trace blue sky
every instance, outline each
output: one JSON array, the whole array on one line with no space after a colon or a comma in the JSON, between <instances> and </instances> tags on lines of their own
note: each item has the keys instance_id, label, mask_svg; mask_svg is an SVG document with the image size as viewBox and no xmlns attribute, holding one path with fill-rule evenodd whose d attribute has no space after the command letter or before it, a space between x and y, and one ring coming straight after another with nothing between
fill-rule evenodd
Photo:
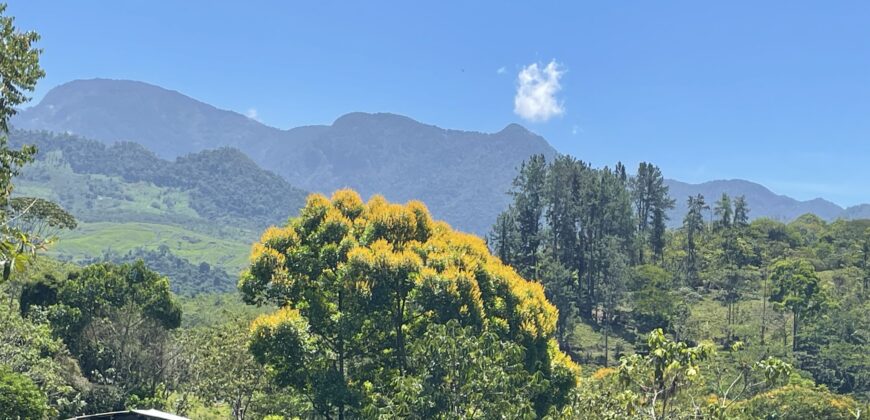
<instances>
[{"instance_id":1,"label":"blue sky","mask_svg":"<svg viewBox=\"0 0 870 420\"><path fill-rule=\"evenodd\" d=\"M8 11L21 27L41 32L46 76L35 95L38 100L52 86L74 79L99 77L141 80L179 91L221 108L254 113L262 122L279 127L328 123L350 111L391 111L442 127L493 132L515 121L546 137L560 151L599 165L651 161L661 166L666 176L690 182L739 177L763 183L774 191L803 199L823 197L845 206L870 200L870 66L870 2L865 1L599 2L422 2L247 1L25 1L10 1ZM520 73L534 63L542 82L537 96L524 96L523 107L515 109Z\"/></svg>"}]
</instances>

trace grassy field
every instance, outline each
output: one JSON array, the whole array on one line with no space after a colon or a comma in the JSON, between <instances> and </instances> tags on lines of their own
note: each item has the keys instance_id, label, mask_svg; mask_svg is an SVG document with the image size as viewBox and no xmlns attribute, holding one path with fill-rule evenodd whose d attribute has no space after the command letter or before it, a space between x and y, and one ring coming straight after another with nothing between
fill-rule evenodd
<instances>
[{"instance_id":1,"label":"grassy field","mask_svg":"<svg viewBox=\"0 0 870 420\"><path fill-rule=\"evenodd\" d=\"M236 241L220 239L171 225L144 223L121 223L99 222L97 223L81 223L76 230L63 233L56 244L50 250L50 255L76 261L100 256L107 250L123 254L135 248L156 249L161 245L169 246L171 252L196 264L203 262L222 268L231 274L237 273L246 265L250 243L243 239Z\"/></svg>"}]
</instances>

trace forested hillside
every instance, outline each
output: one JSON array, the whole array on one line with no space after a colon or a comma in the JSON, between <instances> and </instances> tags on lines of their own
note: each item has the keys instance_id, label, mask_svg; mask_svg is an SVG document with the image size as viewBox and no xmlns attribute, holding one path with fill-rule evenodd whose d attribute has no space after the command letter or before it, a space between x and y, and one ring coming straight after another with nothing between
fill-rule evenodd
<instances>
[{"instance_id":1,"label":"forested hillside","mask_svg":"<svg viewBox=\"0 0 870 420\"><path fill-rule=\"evenodd\" d=\"M218 222L257 230L286 218L285 208L300 208L304 200L305 192L290 185L280 177L261 168L238 150L226 148L203 151L183 156L171 161L161 159L139 144L127 142L108 145L75 136L42 132L15 131L10 134L10 144L14 147L31 143L41 151L34 166L25 169L21 179L54 191L66 207L81 211L76 215L86 221L95 220L105 221L105 210L97 214L87 212L90 200L99 197L119 198L129 201L141 200L147 193L122 192L123 188L119 183L141 185L144 189L150 186L167 191L154 198L158 201L144 204L157 208L165 208L171 212L177 207L187 207L195 213L180 209L174 212L181 216L185 214L206 219L213 225ZM145 221L132 214L125 220ZM67 172L53 178L51 170ZM70 178L77 175L87 176L74 182Z\"/></svg>"},{"instance_id":2,"label":"forested hillside","mask_svg":"<svg viewBox=\"0 0 870 420\"><path fill-rule=\"evenodd\" d=\"M169 161L161 159L136 143L117 143L110 146L74 136L37 132L15 131L10 134L10 145L33 144L40 150L35 161L25 166L17 179L17 195L38 197L56 202L80 220L77 230L59 232L62 241L50 251L55 257L82 262L106 258L116 262L129 260L128 255L148 258L157 254L173 260L157 267L160 272L173 278L173 290L181 293L218 292L234 288L236 275L245 261L243 254L260 229L287 219L287 209L301 208L305 194L276 175L263 170L236 149L222 149L200 152ZM202 275L189 267L200 267L203 263L211 268Z\"/></svg>"}]
</instances>

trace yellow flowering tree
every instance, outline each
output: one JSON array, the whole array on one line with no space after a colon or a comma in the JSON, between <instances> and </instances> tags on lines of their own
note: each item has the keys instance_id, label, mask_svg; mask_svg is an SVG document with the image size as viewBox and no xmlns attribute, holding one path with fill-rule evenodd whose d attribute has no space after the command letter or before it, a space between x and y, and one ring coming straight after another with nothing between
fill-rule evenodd
<instances>
[{"instance_id":1,"label":"yellow flowering tree","mask_svg":"<svg viewBox=\"0 0 870 420\"><path fill-rule=\"evenodd\" d=\"M561 404L575 384L579 368L559 350L554 338L558 310L546 300L541 284L526 280L490 254L481 238L455 231L446 223L433 221L423 203L392 204L377 195L365 204L356 192L341 189L330 198L312 194L298 217L293 218L283 227L270 227L253 247L250 264L241 277L239 287L247 303L278 305L277 312L258 318L252 325L251 349L257 360L271 368L279 385L289 386L308 396L317 412L326 417L354 416L399 388L404 378L426 376L418 362L409 363L409 349L433 326L454 323L521 348L523 371L539 385L529 392L530 403L539 414ZM429 385L422 383L417 397L424 398Z\"/></svg>"}]
</instances>

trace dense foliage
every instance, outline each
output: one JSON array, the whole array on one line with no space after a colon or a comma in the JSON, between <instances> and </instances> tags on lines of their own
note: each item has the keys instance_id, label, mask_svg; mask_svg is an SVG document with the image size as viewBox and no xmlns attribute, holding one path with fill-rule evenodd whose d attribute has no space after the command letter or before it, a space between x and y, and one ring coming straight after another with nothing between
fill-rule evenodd
<instances>
[{"instance_id":1,"label":"dense foliage","mask_svg":"<svg viewBox=\"0 0 870 420\"><path fill-rule=\"evenodd\" d=\"M274 369L277 382L310 397L315 411L324 416L357 416L368 411L378 411L407 399L424 398L419 415L450 418L458 410L469 412L484 409L468 401L437 405L439 396L455 377L444 373L435 375L412 354L418 340L439 333L436 326L452 321L479 334L494 334L482 344L517 343L520 355L501 369L516 370L509 366L521 361L525 373L541 381L538 389L528 390L528 401L540 414L562 403L576 380L577 367L558 350L553 337L558 312L545 298L541 285L527 281L490 255L481 239L454 231L445 223L432 221L425 207L417 201L404 206L389 203L377 195L365 204L355 192L342 189L330 199L313 194L299 215L283 227L269 228L253 249L250 268L243 273L239 286L247 303L274 303L281 308L274 313L260 317L253 323L251 349L258 361ZM436 381L415 387L407 381ZM500 393L492 393L484 399L496 398Z\"/></svg>"},{"instance_id":2,"label":"dense foliage","mask_svg":"<svg viewBox=\"0 0 870 420\"><path fill-rule=\"evenodd\" d=\"M0 412L4 416L10 418L39 418L44 416L47 404L45 398L33 382L26 376L12 372L4 366L0 366Z\"/></svg>"},{"instance_id":3,"label":"dense foliage","mask_svg":"<svg viewBox=\"0 0 870 420\"><path fill-rule=\"evenodd\" d=\"M168 280L151 271L140 261L133 264L117 265L105 263L92 265L70 273L65 280L58 280L50 276L23 285L20 302L22 314L37 318L45 318L51 326L55 336L61 338L76 358L87 378L125 396L132 395L152 395L163 380L166 346L169 339L169 331L181 325L181 307L169 290Z\"/></svg>"}]
</instances>

